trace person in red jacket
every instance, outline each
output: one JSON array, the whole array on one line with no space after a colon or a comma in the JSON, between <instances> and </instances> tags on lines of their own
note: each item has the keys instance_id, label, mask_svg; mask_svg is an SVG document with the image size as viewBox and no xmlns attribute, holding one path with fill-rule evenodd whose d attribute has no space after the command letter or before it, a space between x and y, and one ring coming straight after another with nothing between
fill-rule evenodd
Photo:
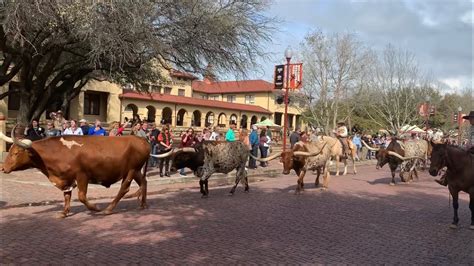
<instances>
[{"instance_id":1,"label":"person in red jacket","mask_svg":"<svg viewBox=\"0 0 474 266\"><path fill-rule=\"evenodd\" d=\"M171 134L168 126L163 126L162 130L158 136L159 154L165 153L170 151L172 147L172 136ZM163 177L163 165L165 165L165 175L169 177L170 176L169 171L169 163L170 159L171 158L168 157L160 159L159 167L160 169L160 177Z\"/></svg>"},{"instance_id":2,"label":"person in red jacket","mask_svg":"<svg viewBox=\"0 0 474 266\"><path fill-rule=\"evenodd\" d=\"M187 147L193 147L195 142L194 141L195 137L194 136L194 131L192 128L188 128L188 130L182 135L181 139L181 143L180 147L182 148ZM179 173L181 177L186 177L186 175L184 171L184 168L183 168L179 170Z\"/></svg>"}]
</instances>

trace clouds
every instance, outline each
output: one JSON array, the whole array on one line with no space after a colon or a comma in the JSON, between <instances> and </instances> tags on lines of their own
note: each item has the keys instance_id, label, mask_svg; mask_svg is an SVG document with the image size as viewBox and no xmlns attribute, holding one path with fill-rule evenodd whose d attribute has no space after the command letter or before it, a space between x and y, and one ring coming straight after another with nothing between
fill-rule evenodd
<instances>
[{"instance_id":1,"label":"clouds","mask_svg":"<svg viewBox=\"0 0 474 266\"><path fill-rule=\"evenodd\" d=\"M269 15L278 16L286 21L280 26L280 32L274 36L274 44L270 47L268 52L274 52L274 62L281 62L283 51L288 44L297 47L308 30L319 28L327 33L338 32L355 32L362 41L375 50L381 50L389 43L397 47L411 51L415 54L423 70L431 72L435 79L439 81L449 81L447 85L454 87L473 87L473 5L472 1L435 0L431 1L341 1L281 0L275 2L269 11ZM268 72L265 67L265 78L271 80L271 65Z\"/></svg>"}]
</instances>

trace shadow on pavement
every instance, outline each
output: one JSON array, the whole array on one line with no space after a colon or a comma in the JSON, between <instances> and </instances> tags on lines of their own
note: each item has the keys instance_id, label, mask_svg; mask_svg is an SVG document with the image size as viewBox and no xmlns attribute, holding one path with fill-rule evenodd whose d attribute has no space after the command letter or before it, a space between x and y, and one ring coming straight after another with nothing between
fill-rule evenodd
<instances>
[{"instance_id":1,"label":"shadow on pavement","mask_svg":"<svg viewBox=\"0 0 474 266\"><path fill-rule=\"evenodd\" d=\"M51 206L19 209L26 212L22 214L11 210L3 211L1 226L2 244L1 259L3 263L94 264L104 263L183 264L301 264L305 263L344 264L468 264L474 262L474 232L467 229L469 222L468 202L464 199L460 201L460 229L449 231L448 226L453 212L448 208L444 197L407 190L391 195L384 195L376 193L357 193L348 196L342 192L322 191L307 182L306 191L300 195L293 195L294 185L281 188L251 187L250 193L245 193L240 185L234 196L228 196L229 188L211 188L209 199L201 199L197 190L150 196L148 210L137 210L138 203L133 199L124 200L119 203L116 214L107 216L99 214L90 215L82 205L73 207L74 216L62 220L53 218L54 212L61 208Z\"/></svg>"}]
</instances>

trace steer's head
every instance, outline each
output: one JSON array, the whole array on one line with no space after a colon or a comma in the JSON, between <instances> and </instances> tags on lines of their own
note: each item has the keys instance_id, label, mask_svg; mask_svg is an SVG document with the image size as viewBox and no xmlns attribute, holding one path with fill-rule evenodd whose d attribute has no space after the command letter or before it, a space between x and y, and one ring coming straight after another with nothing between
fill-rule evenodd
<instances>
[{"instance_id":1,"label":"steer's head","mask_svg":"<svg viewBox=\"0 0 474 266\"><path fill-rule=\"evenodd\" d=\"M429 171L430 175L435 176L437 176L439 172L442 168L446 166L447 150L447 144L439 144L431 143L431 144L433 148L430 160L431 164L430 165Z\"/></svg>"},{"instance_id":2,"label":"steer's head","mask_svg":"<svg viewBox=\"0 0 474 266\"><path fill-rule=\"evenodd\" d=\"M376 152L377 165L376 163L376 169L380 169L381 168L386 164L390 161L389 160L388 151L385 149L381 149Z\"/></svg>"},{"instance_id":3,"label":"steer's head","mask_svg":"<svg viewBox=\"0 0 474 266\"><path fill-rule=\"evenodd\" d=\"M0 138L9 143L13 143L5 160L3 166L3 170L6 174L16 170L23 170L31 167L33 163L31 159L33 151L31 149L32 143L30 140L24 139L18 140L20 139L15 138L15 134L16 126L15 126L12 131L11 139L0 132Z\"/></svg>"},{"instance_id":4,"label":"steer's head","mask_svg":"<svg viewBox=\"0 0 474 266\"><path fill-rule=\"evenodd\" d=\"M3 165L3 169L4 173L9 173L13 171L20 170L28 169L32 166L32 162L31 157L32 156L31 151L28 150L18 146L18 145L13 144L10 149L8 154L5 160Z\"/></svg>"},{"instance_id":5,"label":"steer's head","mask_svg":"<svg viewBox=\"0 0 474 266\"><path fill-rule=\"evenodd\" d=\"M191 168L192 165L197 162L199 155L196 149L192 148L182 148L177 150L171 155L171 157L172 163L170 167L170 172L174 173L175 172L179 169L185 168L186 167ZM203 158L201 160L203 163Z\"/></svg>"},{"instance_id":6,"label":"steer's head","mask_svg":"<svg viewBox=\"0 0 474 266\"><path fill-rule=\"evenodd\" d=\"M291 151L286 151L281 153L281 157L280 161L283 165L283 172L281 172L285 175L288 175L293 168L294 166L294 160L295 160L294 156L293 151L289 150Z\"/></svg>"}]
</instances>

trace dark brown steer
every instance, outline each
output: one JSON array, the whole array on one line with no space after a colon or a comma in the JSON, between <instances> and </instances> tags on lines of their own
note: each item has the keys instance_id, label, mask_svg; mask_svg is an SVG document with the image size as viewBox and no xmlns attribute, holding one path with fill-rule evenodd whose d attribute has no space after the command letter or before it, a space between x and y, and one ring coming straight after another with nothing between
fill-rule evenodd
<instances>
[{"instance_id":1,"label":"dark brown steer","mask_svg":"<svg viewBox=\"0 0 474 266\"><path fill-rule=\"evenodd\" d=\"M431 157L431 164L428 172L433 176L437 176L442 168L447 167L446 176L449 191L453 199L453 204L454 214L453 221L450 227L454 229L457 227L459 220L458 214L459 202L458 203L459 192L462 191L469 194L470 198L469 206L471 213L471 222L470 229L474 231L474 147L469 152L453 146L449 146L446 144L438 144L432 143L433 149Z\"/></svg>"},{"instance_id":2,"label":"dark brown steer","mask_svg":"<svg viewBox=\"0 0 474 266\"><path fill-rule=\"evenodd\" d=\"M4 173L31 168L37 168L58 188L63 191L65 200L64 210L60 217L66 217L70 210L71 193L76 184L78 188L78 198L89 210L100 211L96 205L89 202L87 198L87 191L88 183L100 184L107 187L122 179L121 187L117 195L103 212L109 215L122 197L128 192L132 180L136 181L140 187L136 195L141 195L141 208L146 208L146 191L147 187L146 174L146 166L143 175L141 170L148 160L150 152L150 146L145 139L134 136L111 137L89 136L66 136L54 137L33 142L25 139L21 140L15 139L13 130L11 139L0 133L0 137L8 142L14 143L3 165Z\"/></svg>"}]
</instances>

